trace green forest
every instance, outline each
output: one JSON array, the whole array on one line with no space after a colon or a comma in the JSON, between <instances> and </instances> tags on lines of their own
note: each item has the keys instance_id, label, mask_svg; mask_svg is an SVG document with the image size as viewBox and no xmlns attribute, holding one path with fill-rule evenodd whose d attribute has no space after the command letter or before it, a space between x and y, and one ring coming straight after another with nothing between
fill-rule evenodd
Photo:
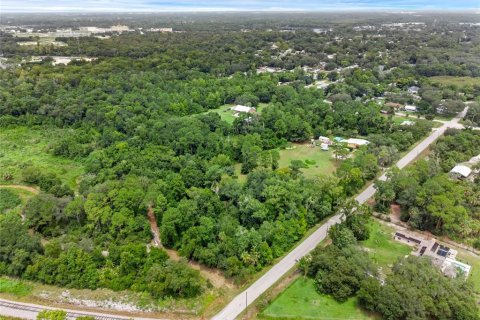
<instances>
[{"instance_id":1,"label":"green forest","mask_svg":"<svg viewBox=\"0 0 480 320\"><path fill-rule=\"evenodd\" d=\"M372 181L433 129L436 118L448 119L464 109L467 100L473 103L464 121L466 126L479 125L478 84L459 86L431 81L429 76L480 76L477 52L480 38L473 28L464 33L468 40L457 41L459 30L455 19L426 29L408 36L390 31L378 39L370 31L354 32L352 22L339 23L335 32L318 33L311 30L319 18L307 16L294 32L284 32L282 21L272 16L269 29L253 18L245 22L249 32L236 31L230 23L201 16L195 23L174 25L181 33L136 32L114 35L106 41L95 37L57 38L67 46L21 46L18 42L35 40L0 31L1 51L8 64L0 72L0 275L68 288L126 290L143 293L154 299L197 298L212 285L188 264L189 260L219 271L239 285L246 284L287 252L319 222L352 204L347 200ZM413 227L448 236L479 247L480 228L478 179L474 182L453 182L444 175L452 166L480 153L478 131L449 131L433 148L430 161L420 161L406 171L391 171L389 182L377 182L376 210L385 212L394 201L402 206L402 219ZM312 278L321 273L352 273L352 282L338 287L334 280L317 281L318 288L341 301L357 293L367 309L379 312L389 319L404 319L409 312L371 303L372 295L400 294L390 287L376 288L358 269L373 270L350 243L368 238L362 215L349 217L345 224L331 229L334 245L314 259L308 273ZM285 161L281 156L289 146L308 144L320 136L362 138L371 142L358 148L339 143L331 145L336 158L317 164L310 159ZM417 102L418 117L407 115L416 125L402 125L385 102L405 104ZM408 274L410 264L415 264L421 274L427 263L406 261L393 268L392 282L408 282L418 274ZM472 319L473 308L467 298L461 304L442 303L454 315L465 312L463 319ZM253 106L257 111L225 119L224 113L233 105ZM94 61L73 61L65 65L55 65L51 56L92 56ZM443 281L436 273L430 281L438 281L441 290L455 290L462 285ZM314 75L304 67L313 67L320 61L326 61L321 72ZM443 310L426 310L411 313L432 318ZM65 27L65 20L42 22L50 28ZM353 265L350 270L335 267L340 257ZM407 95L407 87L421 85L418 96ZM152 243L152 226L158 227L160 243ZM317 165L318 173L305 175L301 169ZM176 251L183 259L174 262L165 249ZM320 79L332 84L322 90L313 85ZM279 68L279 72L256 72L259 67ZM139 17L132 25L152 26ZM31 56L44 56L38 63L27 62ZM450 28L455 31L443 37L440 33ZM329 169L321 167L328 161L335 163ZM17 186L29 187L29 191L16 190ZM378 25L389 19L382 18L373 22ZM419 40L429 46L416 47Z\"/></svg>"}]
</instances>

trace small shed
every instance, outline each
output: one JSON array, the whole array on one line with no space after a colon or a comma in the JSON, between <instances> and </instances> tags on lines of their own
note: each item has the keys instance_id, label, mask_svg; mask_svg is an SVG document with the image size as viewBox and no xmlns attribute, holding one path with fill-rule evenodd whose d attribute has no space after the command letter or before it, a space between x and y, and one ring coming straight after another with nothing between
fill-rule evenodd
<instances>
[{"instance_id":1,"label":"small shed","mask_svg":"<svg viewBox=\"0 0 480 320\"><path fill-rule=\"evenodd\" d=\"M472 172L472 169L465 165L457 165L449 172L450 176L451 176L455 178L468 178Z\"/></svg>"},{"instance_id":2,"label":"small shed","mask_svg":"<svg viewBox=\"0 0 480 320\"><path fill-rule=\"evenodd\" d=\"M417 107L413 105L405 105L404 110L407 111L411 112L415 112L417 111Z\"/></svg>"},{"instance_id":3,"label":"small shed","mask_svg":"<svg viewBox=\"0 0 480 320\"><path fill-rule=\"evenodd\" d=\"M319 142L323 144L323 143L329 145L333 143L328 137L323 136L319 136L318 141L319 139Z\"/></svg>"}]
</instances>

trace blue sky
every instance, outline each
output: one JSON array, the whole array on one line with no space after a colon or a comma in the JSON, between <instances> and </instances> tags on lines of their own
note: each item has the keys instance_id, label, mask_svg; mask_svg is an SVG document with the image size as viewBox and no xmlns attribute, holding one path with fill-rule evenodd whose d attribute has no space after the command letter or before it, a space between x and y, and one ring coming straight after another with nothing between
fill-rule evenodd
<instances>
[{"instance_id":1,"label":"blue sky","mask_svg":"<svg viewBox=\"0 0 480 320\"><path fill-rule=\"evenodd\" d=\"M358 9L367 10L451 10L460 10L471 9L480 10L480 0L395 0L391 1L387 0L277 0L177 0L164 1L158 0L47 0L0 0L0 9L4 12L60 12L64 11L79 12L94 12L98 11L109 12L163 11L234 11L257 10L292 10L315 11L338 10L354 10Z\"/></svg>"}]
</instances>

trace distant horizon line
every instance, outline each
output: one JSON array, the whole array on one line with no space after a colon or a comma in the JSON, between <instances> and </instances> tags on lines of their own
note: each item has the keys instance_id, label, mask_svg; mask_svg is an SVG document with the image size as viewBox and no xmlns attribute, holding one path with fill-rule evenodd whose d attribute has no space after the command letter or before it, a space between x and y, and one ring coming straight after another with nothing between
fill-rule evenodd
<instances>
[{"instance_id":1,"label":"distant horizon line","mask_svg":"<svg viewBox=\"0 0 480 320\"><path fill-rule=\"evenodd\" d=\"M370 11L392 13L403 13L405 14L421 12L429 12L433 13L438 12L468 12L472 14L480 14L480 7L464 8L454 9L456 8L424 8L412 9L390 8L366 7L347 8L341 9L337 8L311 9L306 9L300 8L296 9L292 8L286 9L277 8L261 9L246 9L224 8L214 9L210 8L198 9L181 9L177 10L173 9L164 10L160 9L136 10L110 10L111 11L101 9L91 10L55 10L33 11L25 11L2 9L0 6L0 17L2 13L17 14L43 14L47 13L52 14L60 14L64 13L77 14L84 14L88 13L95 14L115 14L119 13L132 14L144 14L167 13L257 13L311 13L334 12L340 12L344 13L349 12L361 12Z\"/></svg>"}]
</instances>

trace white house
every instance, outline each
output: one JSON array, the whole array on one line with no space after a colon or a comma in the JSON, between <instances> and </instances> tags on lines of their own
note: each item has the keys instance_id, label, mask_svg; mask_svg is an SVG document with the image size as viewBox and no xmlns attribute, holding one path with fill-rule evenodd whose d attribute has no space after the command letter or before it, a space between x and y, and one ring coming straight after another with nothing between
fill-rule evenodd
<instances>
[{"instance_id":1,"label":"white house","mask_svg":"<svg viewBox=\"0 0 480 320\"><path fill-rule=\"evenodd\" d=\"M418 93L420 89L420 88L416 86L412 86L408 88L408 92L412 94L418 94Z\"/></svg>"},{"instance_id":2,"label":"white house","mask_svg":"<svg viewBox=\"0 0 480 320\"><path fill-rule=\"evenodd\" d=\"M321 150L326 151L330 150L329 149L329 144L325 143L322 143L321 146Z\"/></svg>"},{"instance_id":3,"label":"white house","mask_svg":"<svg viewBox=\"0 0 480 320\"><path fill-rule=\"evenodd\" d=\"M417 111L417 107L413 105L405 105L404 110L407 111L411 112L415 112Z\"/></svg>"},{"instance_id":4,"label":"white house","mask_svg":"<svg viewBox=\"0 0 480 320\"><path fill-rule=\"evenodd\" d=\"M460 165L462 164L458 165L457 165L449 172L452 177L459 178L468 178L468 176L472 173L472 169L464 165Z\"/></svg>"},{"instance_id":5,"label":"white house","mask_svg":"<svg viewBox=\"0 0 480 320\"><path fill-rule=\"evenodd\" d=\"M230 109L235 112L240 113L252 113L256 112L256 110L255 108L241 105L236 105L230 108Z\"/></svg>"}]
</instances>

